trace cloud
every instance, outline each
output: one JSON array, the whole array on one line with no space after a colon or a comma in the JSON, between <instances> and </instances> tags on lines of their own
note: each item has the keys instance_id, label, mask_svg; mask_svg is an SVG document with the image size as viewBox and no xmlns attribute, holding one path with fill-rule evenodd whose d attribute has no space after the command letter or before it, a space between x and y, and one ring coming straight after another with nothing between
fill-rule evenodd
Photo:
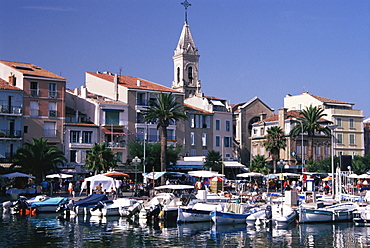
<instances>
[{"instance_id":1,"label":"cloud","mask_svg":"<svg viewBox=\"0 0 370 248\"><path fill-rule=\"evenodd\" d=\"M67 12L76 11L72 8L55 7L47 6L25 6L22 8L27 9L37 10L46 11L50 11L63 12Z\"/></svg>"}]
</instances>

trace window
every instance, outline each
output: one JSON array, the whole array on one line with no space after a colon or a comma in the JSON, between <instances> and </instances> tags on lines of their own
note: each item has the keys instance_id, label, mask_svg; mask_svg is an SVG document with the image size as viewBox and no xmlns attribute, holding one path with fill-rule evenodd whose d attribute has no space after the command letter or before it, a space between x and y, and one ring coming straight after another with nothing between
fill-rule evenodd
<instances>
[{"instance_id":1,"label":"window","mask_svg":"<svg viewBox=\"0 0 370 248\"><path fill-rule=\"evenodd\" d=\"M216 130L220 130L221 126L220 128L220 120L216 120Z\"/></svg>"},{"instance_id":2,"label":"window","mask_svg":"<svg viewBox=\"0 0 370 248\"><path fill-rule=\"evenodd\" d=\"M105 124L108 125L119 125L119 113L120 113L119 111L109 110L110 111L105 111Z\"/></svg>"},{"instance_id":3,"label":"window","mask_svg":"<svg viewBox=\"0 0 370 248\"><path fill-rule=\"evenodd\" d=\"M139 141L143 141L145 137L145 129L143 128L137 128L136 133L136 139Z\"/></svg>"},{"instance_id":4,"label":"window","mask_svg":"<svg viewBox=\"0 0 370 248\"><path fill-rule=\"evenodd\" d=\"M177 81L179 84L180 80L180 67L177 67Z\"/></svg>"},{"instance_id":5,"label":"window","mask_svg":"<svg viewBox=\"0 0 370 248\"><path fill-rule=\"evenodd\" d=\"M195 146L195 134L196 133L192 132L190 134L190 140L191 146Z\"/></svg>"},{"instance_id":6,"label":"window","mask_svg":"<svg viewBox=\"0 0 370 248\"><path fill-rule=\"evenodd\" d=\"M196 149L191 149L190 152L190 156L196 156Z\"/></svg>"},{"instance_id":7,"label":"window","mask_svg":"<svg viewBox=\"0 0 370 248\"><path fill-rule=\"evenodd\" d=\"M231 137L224 137L224 147L231 147L232 143L231 145Z\"/></svg>"},{"instance_id":8,"label":"window","mask_svg":"<svg viewBox=\"0 0 370 248\"><path fill-rule=\"evenodd\" d=\"M83 131L82 134L82 143L86 143L91 144L92 142L92 131Z\"/></svg>"},{"instance_id":9,"label":"window","mask_svg":"<svg viewBox=\"0 0 370 248\"><path fill-rule=\"evenodd\" d=\"M28 133L28 126L24 126L24 130L23 128L24 133Z\"/></svg>"},{"instance_id":10,"label":"window","mask_svg":"<svg viewBox=\"0 0 370 248\"><path fill-rule=\"evenodd\" d=\"M37 97L38 95L38 82L31 82L30 85L30 95L34 97Z\"/></svg>"},{"instance_id":11,"label":"window","mask_svg":"<svg viewBox=\"0 0 370 248\"><path fill-rule=\"evenodd\" d=\"M38 101L30 101L30 116L38 116L39 114L39 106Z\"/></svg>"},{"instance_id":12,"label":"window","mask_svg":"<svg viewBox=\"0 0 370 248\"><path fill-rule=\"evenodd\" d=\"M337 144L343 144L343 134L339 134L341 133L337 134Z\"/></svg>"},{"instance_id":13,"label":"window","mask_svg":"<svg viewBox=\"0 0 370 248\"><path fill-rule=\"evenodd\" d=\"M56 108L57 104L56 106L56 102L49 102L48 106L49 116L50 117L57 117L57 113Z\"/></svg>"},{"instance_id":14,"label":"window","mask_svg":"<svg viewBox=\"0 0 370 248\"><path fill-rule=\"evenodd\" d=\"M70 150L70 162L76 162L77 155L77 151L75 150Z\"/></svg>"},{"instance_id":15,"label":"window","mask_svg":"<svg viewBox=\"0 0 370 248\"><path fill-rule=\"evenodd\" d=\"M199 128L200 126L200 117L202 116L196 115L195 116L195 128Z\"/></svg>"},{"instance_id":16,"label":"window","mask_svg":"<svg viewBox=\"0 0 370 248\"><path fill-rule=\"evenodd\" d=\"M338 127L342 127L342 118L336 118L336 120Z\"/></svg>"},{"instance_id":17,"label":"window","mask_svg":"<svg viewBox=\"0 0 370 248\"><path fill-rule=\"evenodd\" d=\"M204 150L206 149L202 150L202 156L207 156L208 154L208 150Z\"/></svg>"},{"instance_id":18,"label":"window","mask_svg":"<svg viewBox=\"0 0 370 248\"><path fill-rule=\"evenodd\" d=\"M202 116L202 128L210 128L210 116Z\"/></svg>"},{"instance_id":19,"label":"window","mask_svg":"<svg viewBox=\"0 0 370 248\"><path fill-rule=\"evenodd\" d=\"M175 130L171 129L167 129L167 139L170 140L175 141L176 139L175 134Z\"/></svg>"},{"instance_id":20,"label":"window","mask_svg":"<svg viewBox=\"0 0 370 248\"><path fill-rule=\"evenodd\" d=\"M189 67L188 70L188 80L191 82L193 79L193 71L192 67Z\"/></svg>"},{"instance_id":21,"label":"window","mask_svg":"<svg viewBox=\"0 0 370 248\"><path fill-rule=\"evenodd\" d=\"M149 137L147 137L148 141L151 142L155 142L160 140L158 134L158 132L156 128L150 128L148 133L149 135Z\"/></svg>"},{"instance_id":22,"label":"window","mask_svg":"<svg viewBox=\"0 0 370 248\"><path fill-rule=\"evenodd\" d=\"M228 120L226 120L226 131L230 131L230 121Z\"/></svg>"},{"instance_id":23,"label":"window","mask_svg":"<svg viewBox=\"0 0 370 248\"><path fill-rule=\"evenodd\" d=\"M349 144L351 145L355 145L355 135L353 134L349 134Z\"/></svg>"},{"instance_id":24,"label":"window","mask_svg":"<svg viewBox=\"0 0 370 248\"><path fill-rule=\"evenodd\" d=\"M264 128L262 126L260 129L260 136L264 136Z\"/></svg>"},{"instance_id":25,"label":"window","mask_svg":"<svg viewBox=\"0 0 370 248\"><path fill-rule=\"evenodd\" d=\"M349 128L354 128L354 120L355 119L351 118L349 120Z\"/></svg>"},{"instance_id":26,"label":"window","mask_svg":"<svg viewBox=\"0 0 370 248\"><path fill-rule=\"evenodd\" d=\"M49 98L57 98L57 87L56 83L49 83Z\"/></svg>"},{"instance_id":27,"label":"window","mask_svg":"<svg viewBox=\"0 0 370 248\"><path fill-rule=\"evenodd\" d=\"M202 133L202 146L207 146L207 133Z\"/></svg>"},{"instance_id":28,"label":"window","mask_svg":"<svg viewBox=\"0 0 370 248\"><path fill-rule=\"evenodd\" d=\"M195 116L194 115L190 115L190 126L191 128L195 128Z\"/></svg>"},{"instance_id":29,"label":"window","mask_svg":"<svg viewBox=\"0 0 370 248\"><path fill-rule=\"evenodd\" d=\"M44 122L44 131L43 135L46 137L56 137L56 123L54 122Z\"/></svg>"},{"instance_id":30,"label":"window","mask_svg":"<svg viewBox=\"0 0 370 248\"><path fill-rule=\"evenodd\" d=\"M145 106L147 105L146 101L146 97L145 93L139 92L137 92L137 96L136 101L137 101L137 105Z\"/></svg>"},{"instance_id":31,"label":"window","mask_svg":"<svg viewBox=\"0 0 370 248\"><path fill-rule=\"evenodd\" d=\"M215 142L216 142L215 146L218 147L220 147L220 136L216 136Z\"/></svg>"},{"instance_id":32,"label":"window","mask_svg":"<svg viewBox=\"0 0 370 248\"><path fill-rule=\"evenodd\" d=\"M79 143L79 139L80 131L71 131L70 134L70 143Z\"/></svg>"}]
</instances>

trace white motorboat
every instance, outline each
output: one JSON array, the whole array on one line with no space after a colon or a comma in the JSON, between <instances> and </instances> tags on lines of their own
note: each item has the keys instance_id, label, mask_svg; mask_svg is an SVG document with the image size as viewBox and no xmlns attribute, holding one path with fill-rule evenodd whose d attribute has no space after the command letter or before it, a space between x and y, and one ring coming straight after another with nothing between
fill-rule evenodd
<instances>
[{"instance_id":1,"label":"white motorboat","mask_svg":"<svg viewBox=\"0 0 370 248\"><path fill-rule=\"evenodd\" d=\"M353 221L356 226L370 226L370 206L365 206L367 207L361 207L355 211L353 213Z\"/></svg>"},{"instance_id":2,"label":"white motorboat","mask_svg":"<svg viewBox=\"0 0 370 248\"><path fill-rule=\"evenodd\" d=\"M96 216L125 216L129 215L127 209L131 206L138 202L139 201L135 199L125 198L119 198L115 200L112 200L100 201L95 207L90 209L90 211L91 215Z\"/></svg>"},{"instance_id":3,"label":"white motorboat","mask_svg":"<svg viewBox=\"0 0 370 248\"><path fill-rule=\"evenodd\" d=\"M256 225L262 223L266 220L266 209L263 208L259 209L255 208L252 212L246 219L247 226L248 225Z\"/></svg>"},{"instance_id":4,"label":"white motorboat","mask_svg":"<svg viewBox=\"0 0 370 248\"><path fill-rule=\"evenodd\" d=\"M359 206L356 203L348 202L346 203L342 203L322 208L313 209L300 207L299 210L299 222L302 223L326 222L344 221L348 221L353 219L353 212L358 209Z\"/></svg>"},{"instance_id":5,"label":"white motorboat","mask_svg":"<svg viewBox=\"0 0 370 248\"><path fill-rule=\"evenodd\" d=\"M222 211L224 207L225 203L196 203L193 207L187 208L178 207L178 212L177 223L201 222L211 221L211 217L210 214L211 212L216 210L218 211Z\"/></svg>"},{"instance_id":6,"label":"white motorboat","mask_svg":"<svg viewBox=\"0 0 370 248\"><path fill-rule=\"evenodd\" d=\"M292 207L285 204L273 204L271 207L272 214L272 218L273 224L274 224L278 227L280 226L284 226L289 224L296 220L297 213L296 212ZM270 206L267 206L267 210L269 207Z\"/></svg>"},{"instance_id":7,"label":"white motorboat","mask_svg":"<svg viewBox=\"0 0 370 248\"><path fill-rule=\"evenodd\" d=\"M30 206L30 208L34 208L36 209L38 213L43 212L56 212L59 206L59 205L68 203L69 202L68 198L62 197L54 197L52 198L46 199L42 201L33 202Z\"/></svg>"}]
</instances>

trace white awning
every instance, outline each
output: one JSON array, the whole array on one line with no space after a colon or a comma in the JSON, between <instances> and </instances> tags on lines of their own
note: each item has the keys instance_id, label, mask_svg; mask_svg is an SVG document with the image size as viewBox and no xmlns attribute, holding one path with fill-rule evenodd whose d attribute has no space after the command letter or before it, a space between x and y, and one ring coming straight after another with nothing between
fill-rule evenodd
<instances>
[{"instance_id":1,"label":"white awning","mask_svg":"<svg viewBox=\"0 0 370 248\"><path fill-rule=\"evenodd\" d=\"M245 165L242 164L236 161L225 161L223 162L225 167L228 168L245 168Z\"/></svg>"}]
</instances>

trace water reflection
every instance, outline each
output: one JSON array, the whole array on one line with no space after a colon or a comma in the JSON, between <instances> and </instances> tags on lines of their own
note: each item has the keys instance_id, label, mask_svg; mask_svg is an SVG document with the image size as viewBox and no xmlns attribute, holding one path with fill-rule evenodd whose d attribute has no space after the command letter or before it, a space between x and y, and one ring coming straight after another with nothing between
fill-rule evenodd
<instances>
[{"instance_id":1,"label":"water reflection","mask_svg":"<svg viewBox=\"0 0 370 248\"><path fill-rule=\"evenodd\" d=\"M150 223L141 220L131 221L121 217L107 217L101 218L93 216L76 216L68 220L58 218L57 214L42 214L34 216L21 216L3 215L0 221L0 247L22 247L26 246L37 247L154 247L278 247L370 247L370 227L356 227L351 223L325 224L313 224L291 225L278 229L272 226L223 225L215 225L209 222L203 223L192 223L179 225L159 222Z\"/></svg>"}]
</instances>

